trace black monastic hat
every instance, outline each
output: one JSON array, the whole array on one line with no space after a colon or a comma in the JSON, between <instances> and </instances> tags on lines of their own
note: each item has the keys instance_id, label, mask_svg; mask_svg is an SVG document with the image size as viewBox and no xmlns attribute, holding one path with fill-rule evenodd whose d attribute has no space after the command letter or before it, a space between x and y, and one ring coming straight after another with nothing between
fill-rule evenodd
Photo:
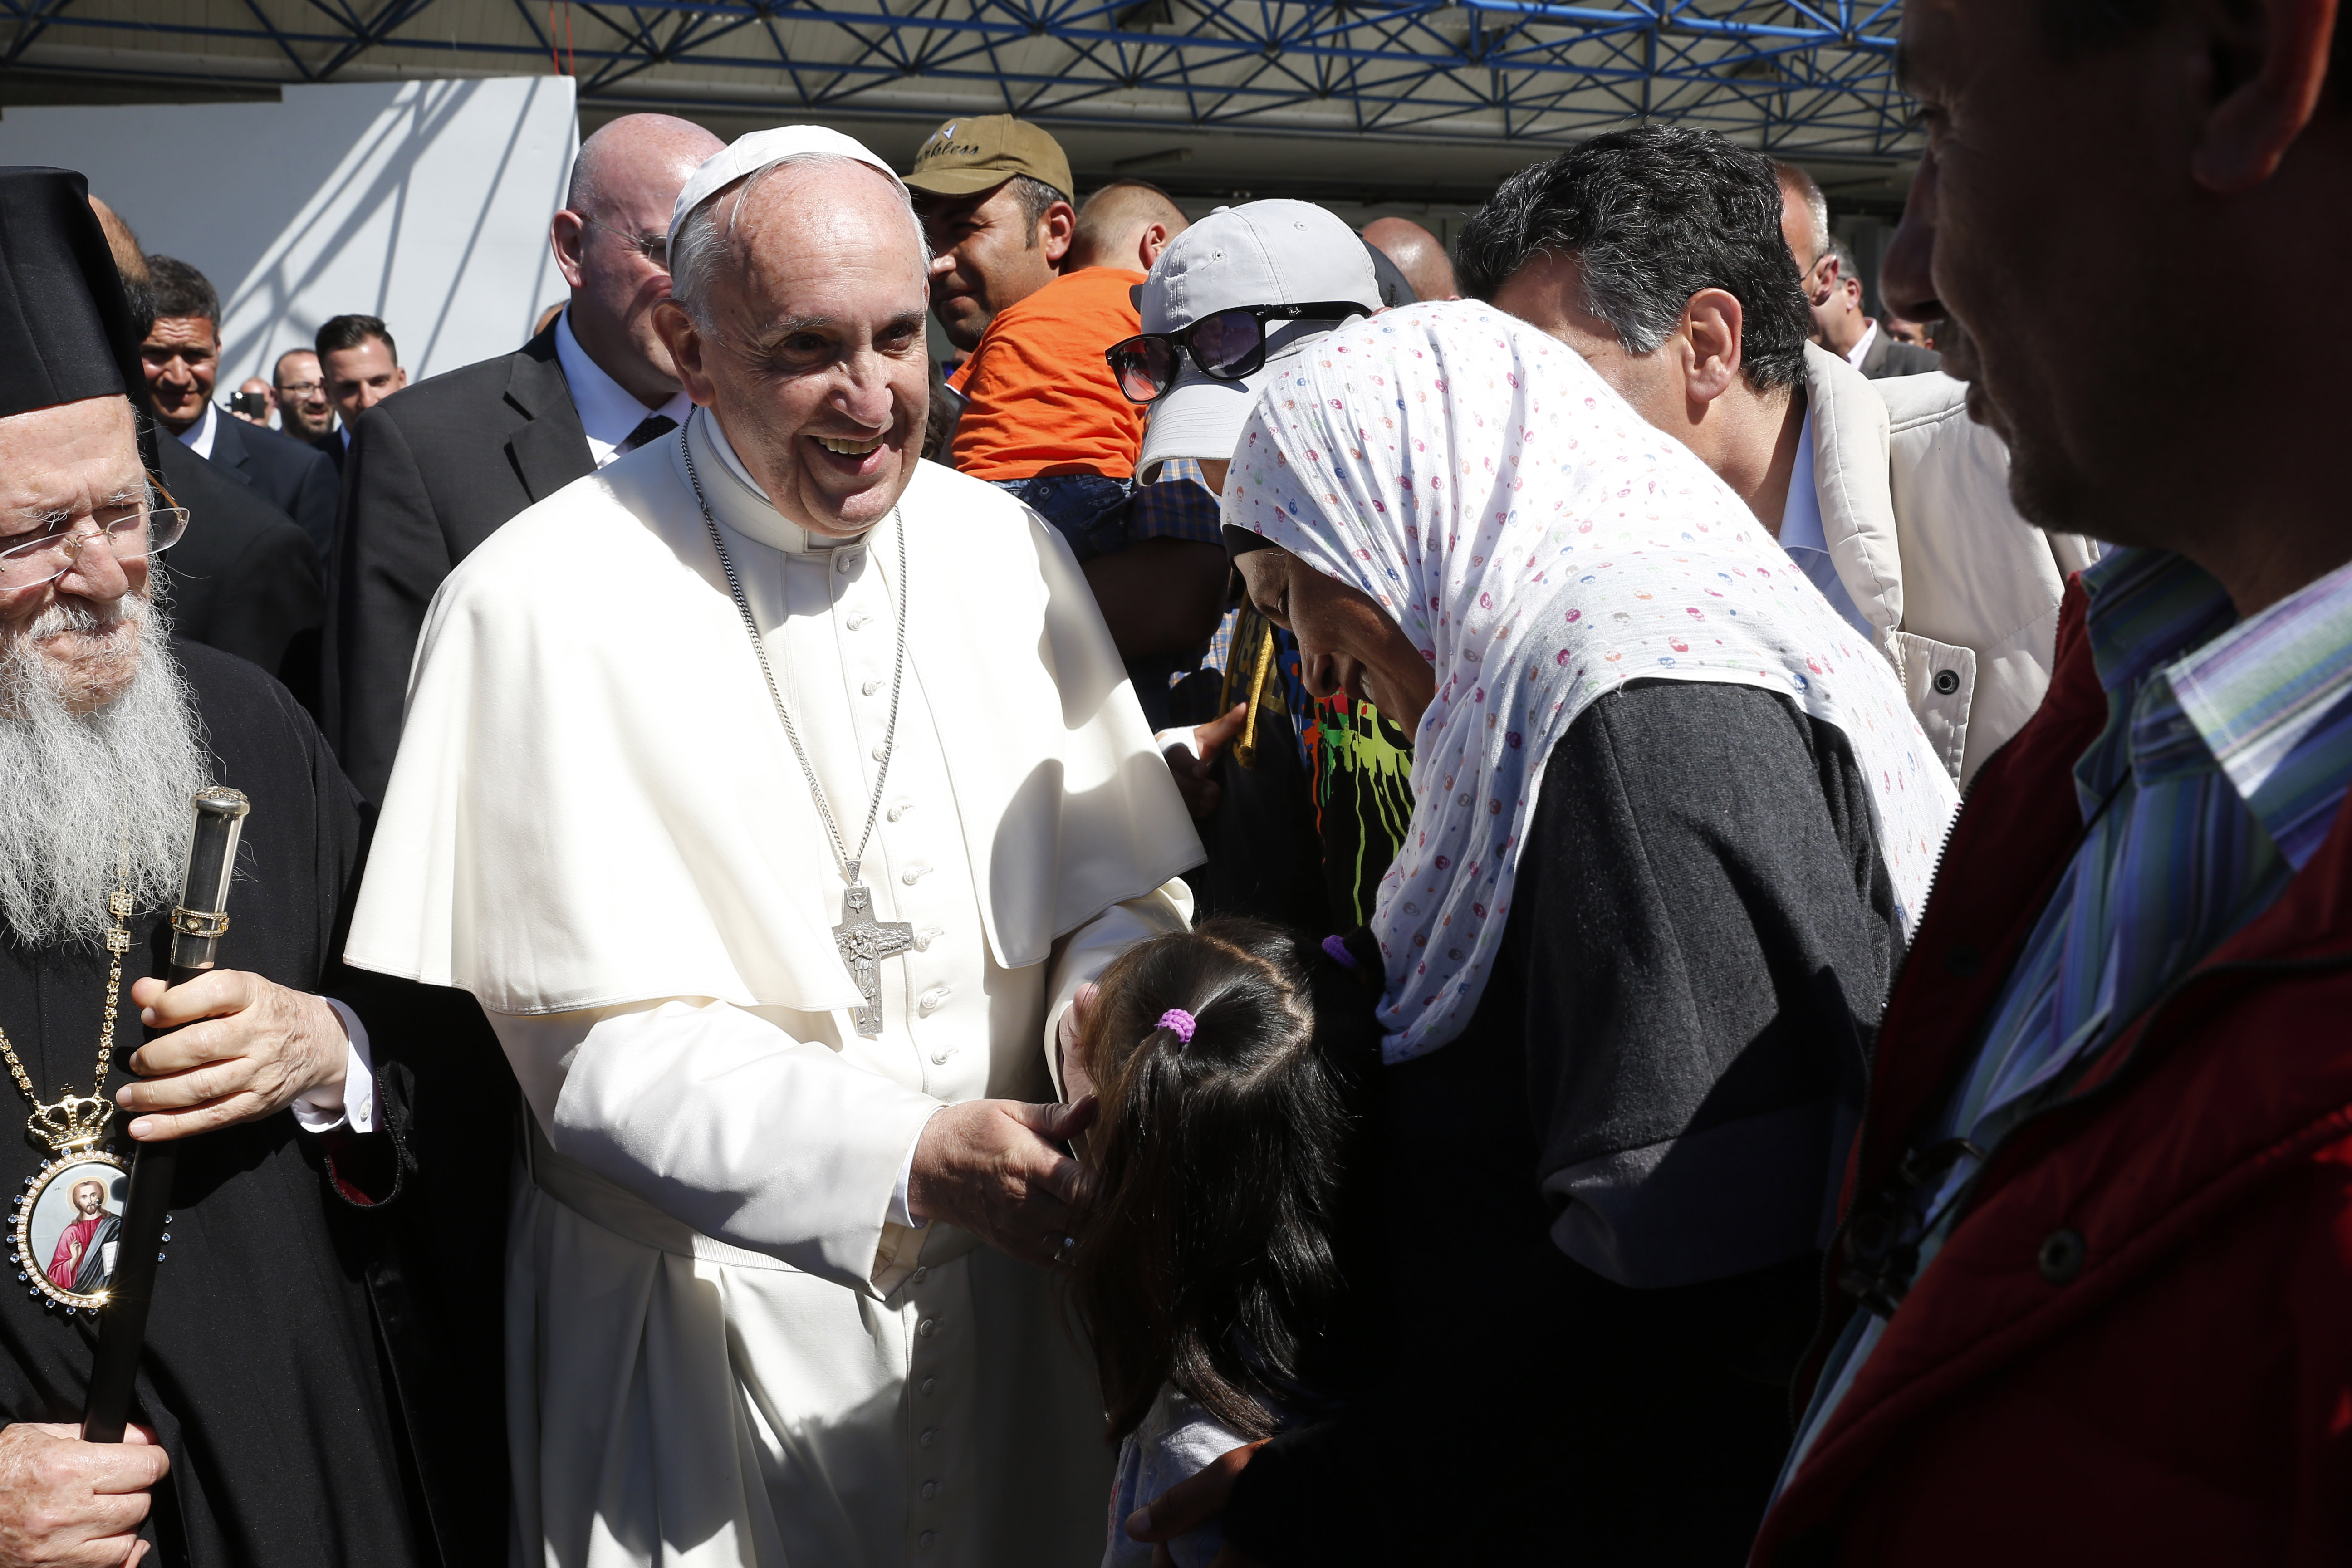
<instances>
[{"instance_id":1,"label":"black monastic hat","mask_svg":"<svg viewBox=\"0 0 2352 1568\"><path fill-rule=\"evenodd\" d=\"M89 204L87 180L79 173L53 168L0 167L0 418L102 395L134 395L145 386L132 314L102 228ZM142 456L152 469L154 454L147 448L149 421L142 420Z\"/></svg>"}]
</instances>

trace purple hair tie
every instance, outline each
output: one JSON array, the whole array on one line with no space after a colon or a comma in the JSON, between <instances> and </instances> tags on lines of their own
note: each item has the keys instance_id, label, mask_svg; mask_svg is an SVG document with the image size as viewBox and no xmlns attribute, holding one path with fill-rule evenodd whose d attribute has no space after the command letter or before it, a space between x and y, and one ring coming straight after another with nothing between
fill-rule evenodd
<instances>
[{"instance_id":1,"label":"purple hair tie","mask_svg":"<svg viewBox=\"0 0 2352 1568\"><path fill-rule=\"evenodd\" d=\"M1358 961L1343 937L1335 934L1326 936L1321 942L1322 951L1338 963L1350 970L1358 968Z\"/></svg>"},{"instance_id":2,"label":"purple hair tie","mask_svg":"<svg viewBox=\"0 0 2352 1568\"><path fill-rule=\"evenodd\" d=\"M1193 1014L1180 1008L1171 1008L1162 1014L1157 1026L1175 1033L1182 1045L1189 1046L1192 1039L1197 1026Z\"/></svg>"}]
</instances>

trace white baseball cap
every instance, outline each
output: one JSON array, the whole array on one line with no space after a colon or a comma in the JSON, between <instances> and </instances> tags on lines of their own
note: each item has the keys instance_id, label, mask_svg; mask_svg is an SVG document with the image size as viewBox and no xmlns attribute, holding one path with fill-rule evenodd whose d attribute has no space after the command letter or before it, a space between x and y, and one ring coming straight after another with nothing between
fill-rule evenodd
<instances>
[{"instance_id":1,"label":"white baseball cap","mask_svg":"<svg viewBox=\"0 0 2352 1568\"><path fill-rule=\"evenodd\" d=\"M827 153L861 162L877 170L896 184L901 184L898 173L860 142L838 132L821 126L792 125L747 133L702 163L688 179L674 203L669 232L675 236L692 209L736 181L789 157L813 153Z\"/></svg>"},{"instance_id":2,"label":"white baseball cap","mask_svg":"<svg viewBox=\"0 0 2352 1568\"><path fill-rule=\"evenodd\" d=\"M1138 294L1143 331L1173 333L1223 310L1272 304L1348 304L1371 314L1381 307L1378 283L1365 247L1345 223L1324 208L1299 200L1272 199L1218 208L1168 243ZM1292 356L1338 326L1338 320L1302 320L1266 324L1265 364L1244 380L1224 381L1204 375L1187 355L1171 389L1151 406L1137 476L1148 483L1162 462L1175 458L1229 459L1263 384Z\"/></svg>"}]
</instances>

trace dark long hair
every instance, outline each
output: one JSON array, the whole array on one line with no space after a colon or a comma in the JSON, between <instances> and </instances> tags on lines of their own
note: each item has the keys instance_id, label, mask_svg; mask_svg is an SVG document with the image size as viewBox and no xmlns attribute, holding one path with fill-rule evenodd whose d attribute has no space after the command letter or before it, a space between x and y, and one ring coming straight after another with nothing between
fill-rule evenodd
<instances>
[{"instance_id":1,"label":"dark long hair","mask_svg":"<svg viewBox=\"0 0 2352 1568\"><path fill-rule=\"evenodd\" d=\"M1364 1222L1359 1199L1372 1184L1364 1167L1364 1103L1379 1047L1370 994L1310 939L1256 921L1227 919L1138 944L1106 971L1081 1049L1104 1109L1086 1152L1097 1182L1075 1263L1074 1302L1092 1342L1114 1443L1139 1425L1164 1384L1172 1384L1226 1426L1253 1438L1271 1436L1277 1424L1258 1395L1288 1402L1341 1392L1354 1312L1346 1262ZM1173 1007L1197 1020L1189 1044L1158 1021Z\"/></svg>"}]
</instances>

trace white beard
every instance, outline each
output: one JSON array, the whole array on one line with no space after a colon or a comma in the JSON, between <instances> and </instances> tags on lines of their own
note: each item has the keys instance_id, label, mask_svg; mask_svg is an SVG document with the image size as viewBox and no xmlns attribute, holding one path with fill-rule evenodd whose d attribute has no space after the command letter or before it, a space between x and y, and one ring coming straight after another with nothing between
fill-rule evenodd
<instances>
[{"instance_id":1,"label":"white beard","mask_svg":"<svg viewBox=\"0 0 2352 1568\"><path fill-rule=\"evenodd\" d=\"M85 607L59 603L23 633L0 641L0 919L18 941L31 947L63 943L100 948L111 923L107 902L117 886L120 848L128 842L126 885L138 910L159 908L176 896L191 828L190 796L210 782L210 757L201 740L193 694L165 642L169 619L145 599L133 595L121 600L115 636L137 638L136 668L130 682L112 702L79 716L66 707L59 673L41 653L37 640L62 630L99 631L105 625Z\"/></svg>"}]
</instances>

